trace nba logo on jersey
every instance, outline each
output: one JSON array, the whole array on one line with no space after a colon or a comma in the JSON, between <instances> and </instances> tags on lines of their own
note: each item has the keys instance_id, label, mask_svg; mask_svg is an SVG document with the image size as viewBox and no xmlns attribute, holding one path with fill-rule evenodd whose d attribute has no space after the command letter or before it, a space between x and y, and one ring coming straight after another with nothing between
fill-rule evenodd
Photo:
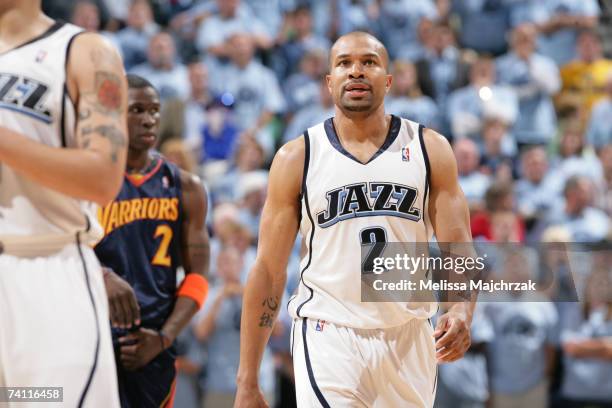
<instances>
[{"instance_id":1,"label":"nba logo on jersey","mask_svg":"<svg viewBox=\"0 0 612 408\"><path fill-rule=\"evenodd\" d=\"M402 161L406 161L406 162L410 160L410 156L409 147L405 147L401 149L401 151Z\"/></svg>"},{"instance_id":2,"label":"nba logo on jersey","mask_svg":"<svg viewBox=\"0 0 612 408\"><path fill-rule=\"evenodd\" d=\"M169 188L169 181L167 177L165 175L162 179L162 184L164 188Z\"/></svg>"},{"instance_id":3,"label":"nba logo on jersey","mask_svg":"<svg viewBox=\"0 0 612 408\"><path fill-rule=\"evenodd\" d=\"M325 324L325 320L317 320L316 326L315 329L317 331L322 332Z\"/></svg>"},{"instance_id":4,"label":"nba logo on jersey","mask_svg":"<svg viewBox=\"0 0 612 408\"><path fill-rule=\"evenodd\" d=\"M44 50L40 50L36 56L35 61L38 63L42 62L45 58L47 56L47 52Z\"/></svg>"}]
</instances>

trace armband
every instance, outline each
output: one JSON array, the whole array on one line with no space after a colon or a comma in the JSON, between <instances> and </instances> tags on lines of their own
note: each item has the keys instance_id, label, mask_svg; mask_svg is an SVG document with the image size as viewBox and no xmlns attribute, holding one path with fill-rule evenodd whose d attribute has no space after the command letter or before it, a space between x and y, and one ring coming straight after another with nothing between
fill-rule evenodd
<instances>
[{"instance_id":1,"label":"armband","mask_svg":"<svg viewBox=\"0 0 612 408\"><path fill-rule=\"evenodd\" d=\"M206 298L208 292L208 288L209 284L206 278L198 274L194 273L190 273L186 275L177 292L177 296L182 296L187 297L195 301L198 307L201 308Z\"/></svg>"}]
</instances>

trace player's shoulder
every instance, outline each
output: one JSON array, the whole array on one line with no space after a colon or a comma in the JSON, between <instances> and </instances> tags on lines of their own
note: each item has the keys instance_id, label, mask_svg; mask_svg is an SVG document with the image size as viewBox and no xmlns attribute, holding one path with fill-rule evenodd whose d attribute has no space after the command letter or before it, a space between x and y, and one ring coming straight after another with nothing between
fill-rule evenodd
<instances>
[{"instance_id":1,"label":"player's shoulder","mask_svg":"<svg viewBox=\"0 0 612 408\"><path fill-rule=\"evenodd\" d=\"M447 138L434 130L427 128L423 128L423 141L431 173L432 184L436 184L441 181L443 183L453 178L457 171L457 165L453 150Z\"/></svg>"},{"instance_id":2,"label":"player's shoulder","mask_svg":"<svg viewBox=\"0 0 612 408\"><path fill-rule=\"evenodd\" d=\"M119 55L117 50L111 41L102 35L95 32L84 31L77 34L74 38L71 46L72 54L80 58L85 55L81 53L95 53L100 54L100 57L109 56L117 56Z\"/></svg>"},{"instance_id":3,"label":"player's shoulder","mask_svg":"<svg viewBox=\"0 0 612 408\"><path fill-rule=\"evenodd\" d=\"M180 180L181 184L183 190L188 191L205 191L203 183L200 177L195 174L179 168L177 168L177 174Z\"/></svg>"},{"instance_id":4,"label":"player's shoulder","mask_svg":"<svg viewBox=\"0 0 612 408\"><path fill-rule=\"evenodd\" d=\"M305 155L306 145L305 146L306 141L304 135L300 135L300 136L284 144L278 151L275 156L274 161L288 162L292 163L299 159L303 159Z\"/></svg>"},{"instance_id":5,"label":"player's shoulder","mask_svg":"<svg viewBox=\"0 0 612 408\"><path fill-rule=\"evenodd\" d=\"M306 147L305 146L305 139L303 135L284 144L277 152L273 160L270 172L270 185L273 187L279 187L296 194L300 192L304 168Z\"/></svg>"}]
</instances>

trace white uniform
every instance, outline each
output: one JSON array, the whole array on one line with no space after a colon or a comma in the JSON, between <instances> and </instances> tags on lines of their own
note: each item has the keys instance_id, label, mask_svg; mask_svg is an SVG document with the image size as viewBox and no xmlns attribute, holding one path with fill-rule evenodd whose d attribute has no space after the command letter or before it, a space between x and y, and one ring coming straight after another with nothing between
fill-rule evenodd
<instances>
[{"instance_id":1,"label":"white uniform","mask_svg":"<svg viewBox=\"0 0 612 408\"><path fill-rule=\"evenodd\" d=\"M437 310L436 302L361 302L361 244L374 241L428 243L434 234L427 213L429 164L422 138L422 127L415 123L392 115L389 133L382 147L366 164L361 163L343 148L339 141L331 118L304 133L306 149L302 195L302 215L300 229L307 251L301 263L301 280L296 294L289 302L289 312L294 318L292 348L294 360L298 406L428 407L433 405L435 390L436 368L433 332L429 319Z\"/></svg>"},{"instance_id":2,"label":"white uniform","mask_svg":"<svg viewBox=\"0 0 612 408\"><path fill-rule=\"evenodd\" d=\"M0 386L50 386L63 387L63 399L65 406L119 406L115 366L111 341L105 290L99 264L90 246L101 237L101 229L95 217L96 206L41 186L0 163L0 311ZM75 107L67 93L66 82L66 59L72 41L82 30L75 26L57 22L43 34L22 45L0 54L0 125L44 144L58 148L75 146Z\"/></svg>"}]
</instances>

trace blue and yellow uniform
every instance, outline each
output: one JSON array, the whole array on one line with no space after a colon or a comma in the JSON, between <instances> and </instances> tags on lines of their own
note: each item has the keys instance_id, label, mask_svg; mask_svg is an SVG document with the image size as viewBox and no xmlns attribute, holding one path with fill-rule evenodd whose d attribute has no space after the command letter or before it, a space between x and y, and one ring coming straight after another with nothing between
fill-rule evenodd
<instances>
[{"instance_id":1,"label":"blue and yellow uniform","mask_svg":"<svg viewBox=\"0 0 612 408\"><path fill-rule=\"evenodd\" d=\"M108 267L130 284L135 293L140 309L142 327L160 330L172 311L175 303L177 286L176 271L181 261L180 250L182 217L180 172L176 166L166 161L161 155L154 154L150 172L143 175L125 175L123 185L116 199L99 210L99 217L105 236L94 249L102 265ZM172 399L175 374L175 350L172 346L160 354L144 367L136 371L125 371L119 361L118 338L128 333L124 330L113 328L113 335L122 407L135 407L162 406Z\"/></svg>"}]
</instances>

